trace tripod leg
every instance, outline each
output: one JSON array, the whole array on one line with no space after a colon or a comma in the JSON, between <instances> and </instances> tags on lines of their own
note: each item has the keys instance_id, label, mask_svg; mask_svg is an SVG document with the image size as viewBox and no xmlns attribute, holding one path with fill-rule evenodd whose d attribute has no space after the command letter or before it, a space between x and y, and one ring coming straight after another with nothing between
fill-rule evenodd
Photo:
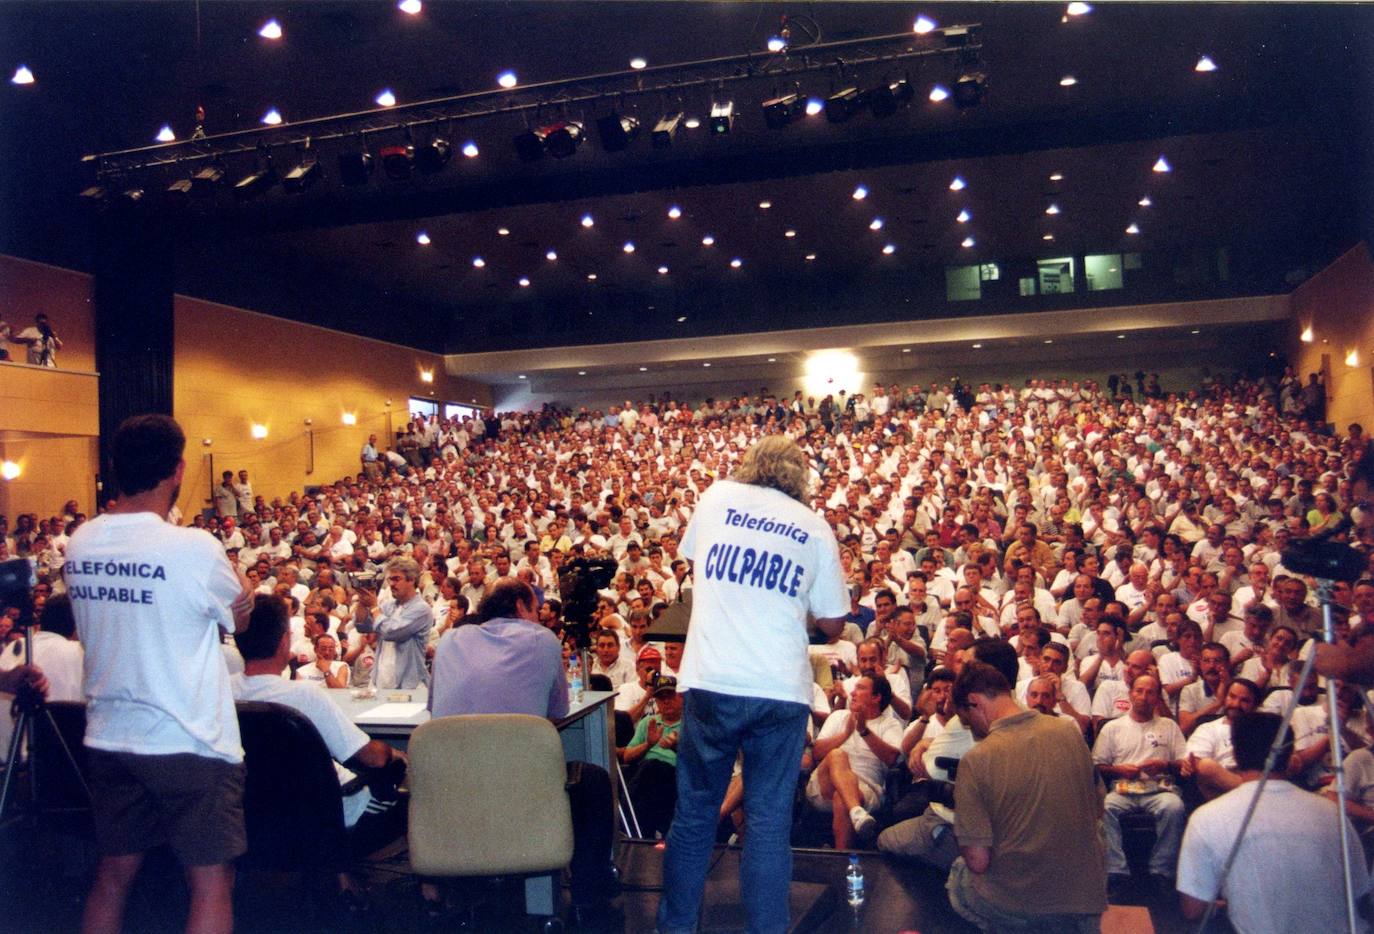
<instances>
[{"instance_id":1,"label":"tripod leg","mask_svg":"<svg viewBox=\"0 0 1374 934\"><path fill-rule=\"evenodd\" d=\"M74 755L64 736L60 732L50 710L44 707L42 712L65 759L88 801L91 797L91 792L77 763Z\"/></svg>"},{"instance_id":2,"label":"tripod leg","mask_svg":"<svg viewBox=\"0 0 1374 934\"><path fill-rule=\"evenodd\" d=\"M16 721L8 752L3 787L0 791L0 823L5 819L11 802L11 794L14 789L13 782L14 776L19 766L20 751L24 748L24 739L30 724L30 713L22 708Z\"/></svg>"}]
</instances>

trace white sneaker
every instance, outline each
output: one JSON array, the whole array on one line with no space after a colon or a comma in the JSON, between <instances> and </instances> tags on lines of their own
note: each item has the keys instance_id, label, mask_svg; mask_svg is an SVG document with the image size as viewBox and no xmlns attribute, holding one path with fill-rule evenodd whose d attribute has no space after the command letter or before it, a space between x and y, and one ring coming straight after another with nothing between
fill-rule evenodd
<instances>
[{"instance_id":1,"label":"white sneaker","mask_svg":"<svg viewBox=\"0 0 1374 934\"><path fill-rule=\"evenodd\" d=\"M856 832L860 835L867 835L875 828L877 821L863 806L854 806L849 813L849 817Z\"/></svg>"}]
</instances>

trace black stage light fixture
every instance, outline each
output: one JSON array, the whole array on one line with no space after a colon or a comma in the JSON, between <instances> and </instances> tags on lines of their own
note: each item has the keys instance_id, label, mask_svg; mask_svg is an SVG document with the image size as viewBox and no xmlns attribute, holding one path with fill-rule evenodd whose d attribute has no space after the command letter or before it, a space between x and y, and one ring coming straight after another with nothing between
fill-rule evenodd
<instances>
[{"instance_id":1,"label":"black stage light fixture","mask_svg":"<svg viewBox=\"0 0 1374 934\"><path fill-rule=\"evenodd\" d=\"M341 181L346 186L354 187L366 185L375 168L374 160L371 154L365 150L361 150L353 152L343 152L338 157L338 165Z\"/></svg>"},{"instance_id":2,"label":"black stage light fixture","mask_svg":"<svg viewBox=\"0 0 1374 934\"><path fill-rule=\"evenodd\" d=\"M302 192L320 180L323 176L323 170L316 156L311 155L305 157L301 162L291 168L282 179L283 186L288 192L297 193Z\"/></svg>"},{"instance_id":3,"label":"black stage light fixture","mask_svg":"<svg viewBox=\"0 0 1374 934\"><path fill-rule=\"evenodd\" d=\"M625 150L640 133L640 121L636 117L614 113L597 119L596 125L602 148L607 152L617 152Z\"/></svg>"},{"instance_id":4,"label":"black stage light fixture","mask_svg":"<svg viewBox=\"0 0 1374 934\"><path fill-rule=\"evenodd\" d=\"M722 135L727 134L731 131L734 120L734 102L730 100L720 100L712 102L709 120L710 132L714 135Z\"/></svg>"},{"instance_id":5,"label":"black stage light fixture","mask_svg":"<svg viewBox=\"0 0 1374 934\"><path fill-rule=\"evenodd\" d=\"M941 31L947 48L963 48L969 45L974 37L969 27L965 26L948 27Z\"/></svg>"},{"instance_id":6,"label":"black stage light fixture","mask_svg":"<svg viewBox=\"0 0 1374 934\"><path fill-rule=\"evenodd\" d=\"M651 142L653 147L659 149L670 148L673 139L684 119L684 113L679 111L671 114L666 114L659 118L651 133Z\"/></svg>"},{"instance_id":7,"label":"black stage light fixture","mask_svg":"<svg viewBox=\"0 0 1374 934\"><path fill-rule=\"evenodd\" d=\"M556 158L567 158L575 154L579 145L583 142L584 134L583 124L576 121L564 121L536 131L542 138L548 153Z\"/></svg>"},{"instance_id":8,"label":"black stage light fixture","mask_svg":"<svg viewBox=\"0 0 1374 934\"><path fill-rule=\"evenodd\" d=\"M271 189L280 180L269 158L264 167L256 169L251 173L238 180L233 187L234 195L240 200L247 200L262 194Z\"/></svg>"},{"instance_id":9,"label":"black stage light fixture","mask_svg":"<svg viewBox=\"0 0 1374 934\"><path fill-rule=\"evenodd\" d=\"M791 93L763 101L762 106L766 124L770 129L780 129L786 126L796 117L805 112L806 101L796 93Z\"/></svg>"},{"instance_id":10,"label":"black stage light fixture","mask_svg":"<svg viewBox=\"0 0 1374 934\"><path fill-rule=\"evenodd\" d=\"M415 148L411 143L383 147L380 151L381 160L386 175L393 180L407 180L411 175L415 159Z\"/></svg>"},{"instance_id":11,"label":"black stage light fixture","mask_svg":"<svg viewBox=\"0 0 1374 934\"><path fill-rule=\"evenodd\" d=\"M132 187L123 191L120 196L121 204L127 207L139 204L145 196L145 189L137 187Z\"/></svg>"},{"instance_id":12,"label":"black stage light fixture","mask_svg":"<svg viewBox=\"0 0 1374 934\"><path fill-rule=\"evenodd\" d=\"M193 190L193 181L189 177L176 180L167 187L164 192L164 201L168 204L178 208L187 204Z\"/></svg>"},{"instance_id":13,"label":"black stage light fixture","mask_svg":"<svg viewBox=\"0 0 1374 934\"><path fill-rule=\"evenodd\" d=\"M537 129L529 129L519 134L512 139L518 158L523 162L529 163L542 159L545 154L544 138Z\"/></svg>"},{"instance_id":14,"label":"black stage light fixture","mask_svg":"<svg viewBox=\"0 0 1374 934\"><path fill-rule=\"evenodd\" d=\"M914 91L909 82L905 79L892 82L886 81L867 92L868 103L874 115L880 118L889 117L902 107L910 103L914 96Z\"/></svg>"},{"instance_id":15,"label":"black stage light fixture","mask_svg":"<svg viewBox=\"0 0 1374 934\"><path fill-rule=\"evenodd\" d=\"M197 197L207 197L212 196L217 188L224 184L226 173L224 166L217 161L200 169L191 175L191 193Z\"/></svg>"},{"instance_id":16,"label":"black stage light fixture","mask_svg":"<svg viewBox=\"0 0 1374 934\"><path fill-rule=\"evenodd\" d=\"M83 203L93 207L104 206L108 197L108 191L103 185L95 184L84 189L80 192L79 197Z\"/></svg>"},{"instance_id":17,"label":"black stage light fixture","mask_svg":"<svg viewBox=\"0 0 1374 934\"><path fill-rule=\"evenodd\" d=\"M824 106L825 113L828 121L832 123L838 123L848 120L862 106L863 96L856 87L850 86L836 92L828 97Z\"/></svg>"},{"instance_id":18,"label":"black stage light fixture","mask_svg":"<svg viewBox=\"0 0 1374 934\"><path fill-rule=\"evenodd\" d=\"M968 72L960 76L956 82L952 94L953 98L958 108L964 109L980 105L986 89L986 75L981 72Z\"/></svg>"},{"instance_id":19,"label":"black stage light fixture","mask_svg":"<svg viewBox=\"0 0 1374 934\"><path fill-rule=\"evenodd\" d=\"M449 140L436 136L417 149L415 155L415 165L421 174L430 175L440 172L452 157L452 148Z\"/></svg>"}]
</instances>

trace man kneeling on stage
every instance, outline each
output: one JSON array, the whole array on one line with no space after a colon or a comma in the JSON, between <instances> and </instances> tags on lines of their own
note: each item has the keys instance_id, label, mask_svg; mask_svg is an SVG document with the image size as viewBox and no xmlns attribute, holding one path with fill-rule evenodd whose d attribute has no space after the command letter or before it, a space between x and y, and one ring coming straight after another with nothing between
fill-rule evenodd
<instances>
[{"instance_id":1,"label":"man kneeling on stage","mask_svg":"<svg viewBox=\"0 0 1374 934\"><path fill-rule=\"evenodd\" d=\"M806 795L808 802L818 810L831 810L835 849L848 849L853 845L856 835L869 835L876 829L876 821L870 812L882 803L886 769L895 762L900 754L902 726L889 709L893 691L886 678L880 675L859 677L849 693L848 709L835 711L827 718L815 743L814 754L819 763L807 784Z\"/></svg>"}]
</instances>

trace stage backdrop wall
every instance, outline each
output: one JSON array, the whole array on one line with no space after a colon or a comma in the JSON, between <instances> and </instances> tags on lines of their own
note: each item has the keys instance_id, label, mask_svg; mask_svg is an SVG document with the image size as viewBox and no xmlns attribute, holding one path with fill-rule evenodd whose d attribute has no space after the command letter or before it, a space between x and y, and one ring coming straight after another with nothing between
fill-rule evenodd
<instances>
[{"instance_id":1,"label":"stage backdrop wall","mask_svg":"<svg viewBox=\"0 0 1374 934\"><path fill-rule=\"evenodd\" d=\"M1327 379L1327 418L1343 436L1353 421L1362 424L1367 433L1374 428L1374 267L1368 243L1361 243L1293 292L1291 301L1292 315L1287 335L1288 355L1304 383L1309 373L1322 372ZM1306 327L1312 327L1313 341L1307 344L1299 338ZM1355 366L1348 365L1345 360L1352 350L1357 354Z\"/></svg>"}]
</instances>

